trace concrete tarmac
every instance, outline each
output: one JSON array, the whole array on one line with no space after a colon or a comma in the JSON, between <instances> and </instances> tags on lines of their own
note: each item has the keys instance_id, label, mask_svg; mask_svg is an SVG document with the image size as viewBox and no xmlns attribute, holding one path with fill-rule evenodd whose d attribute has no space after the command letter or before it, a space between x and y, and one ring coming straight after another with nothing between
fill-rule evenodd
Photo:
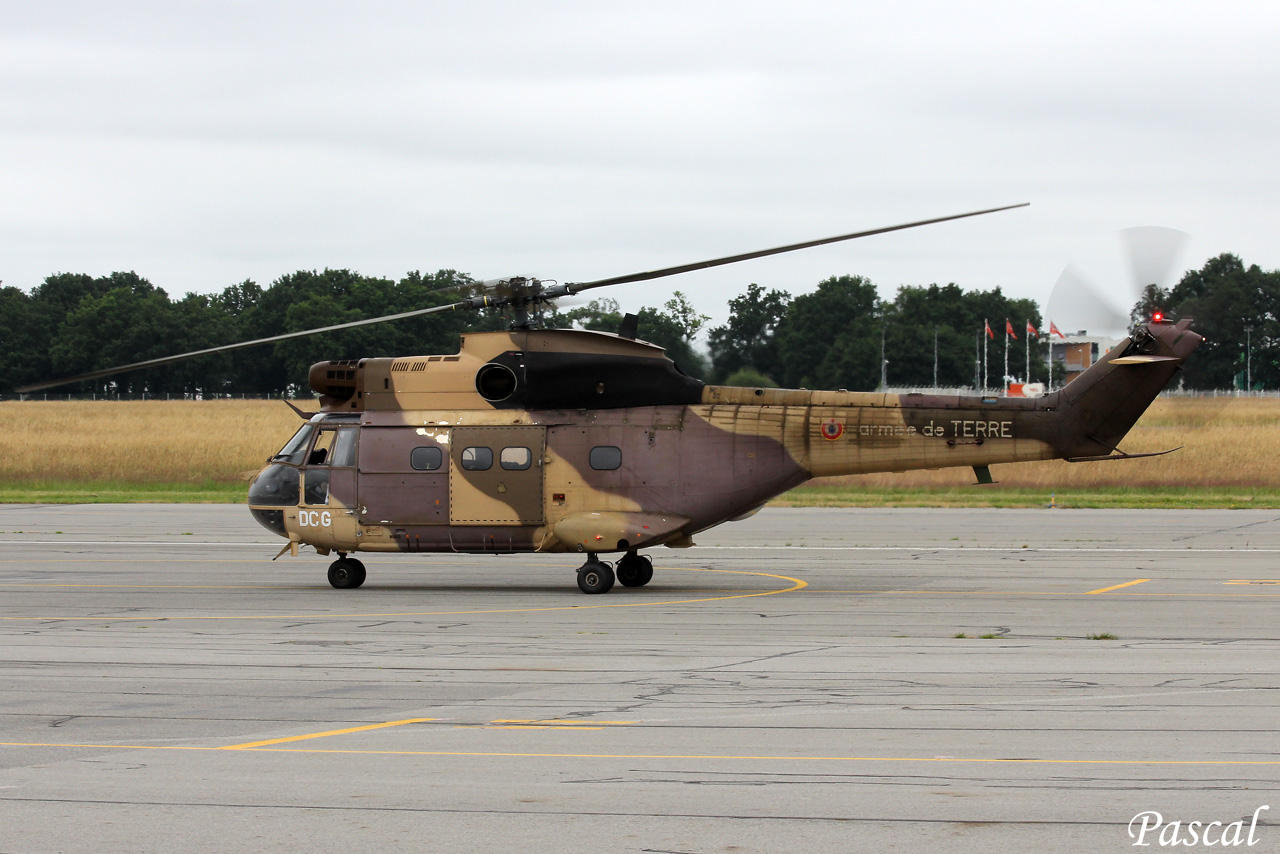
<instances>
[{"instance_id":1,"label":"concrete tarmac","mask_svg":"<svg viewBox=\"0 0 1280 854\"><path fill-rule=\"evenodd\" d=\"M535 852L1132 851L1142 811L1158 811L1166 825L1146 834L1151 851L1172 821L1219 823L1210 841L1243 817L1240 848L1280 852L1280 511L870 510L776 509L698 536L694 550L652 550L657 573L649 587L586 597L573 581L579 556L364 555L369 580L361 590L332 590L324 578L329 560L309 552L271 562L281 543L236 506L9 506L0 509L0 852L347 851Z\"/></svg>"}]
</instances>

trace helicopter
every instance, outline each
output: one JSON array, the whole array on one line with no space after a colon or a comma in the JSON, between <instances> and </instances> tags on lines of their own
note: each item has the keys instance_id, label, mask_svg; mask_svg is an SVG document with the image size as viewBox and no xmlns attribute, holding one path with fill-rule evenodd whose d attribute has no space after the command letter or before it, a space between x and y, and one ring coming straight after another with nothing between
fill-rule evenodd
<instances>
[{"instance_id":1,"label":"helicopter","mask_svg":"<svg viewBox=\"0 0 1280 854\"><path fill-rule=\"evenodd\" d=\"M1023 207L1019 204L930 219L611 278L563 285L525 276L484 282L479 292L453 303L179 354L24 387L27 392L200 356L327 332L441 312L499 307L511 313L508 331L465 333L456 354L367 358L318 362L307 378L320 403L316 413L293 408L305 422L250 483L247 500L253 519L287 541L276 558L309 545L322 556L336 555L326 574L334 589L359 589L368 573L357 552L583 553L586 561L576 570L578 588L587 595L647 585L655 575L652 560L641 550L691 547L698 532L756 514L769 500L814 477L971 466L979 483L991 483L993 464L1052 459L1076 462L1127 459L1164 454L1125 454L1119 442L1203 339L1186 320L1145 322L1068 385L1039 399L713 386L684 374L661 348L638 339L636 315L627 315L616 332L539 328L540 311L557 299L600 287L649 280L832 243Z\"/></svg>"}]
</instances>

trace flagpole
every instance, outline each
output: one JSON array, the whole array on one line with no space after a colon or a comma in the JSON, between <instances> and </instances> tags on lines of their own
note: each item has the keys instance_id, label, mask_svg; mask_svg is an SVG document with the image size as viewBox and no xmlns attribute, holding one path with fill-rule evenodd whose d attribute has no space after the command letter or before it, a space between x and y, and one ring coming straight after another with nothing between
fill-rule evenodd
<instances>
[{"instance_id":1,"label":"flagpole","mask_svg":"<svg viewBox=\"0 0 1280 854\"><path fill-rule=\"evenodd\" d=\"M1006 330L1004 348L1004 365L1002 383L1001 387L1002 391L1002 395L1007 395L1009 370L1008 369L1009 334L1010 324L1006 317Z\"/></svg>"},{"instance_id":2,"label":"flagpole","mask_svg":"<svg viewBox=\"0 0 1280 854\"><path fill-rule=\"evenodd\" d=\"M984 396L988 387L988 354L989 324L984 318L983 350L982 369L982 389Z\"/></svg>"},{"instance_id":3,"label":"flagpole","mask_svg":"<svg viewBox=\"0 0 1280 854\"><path fill-rule=\"evenodd\" d=\"M979 343L983 333L979 332L978 336L975 340L975 367L974 390L977 390L981 368L981 359L979 353Z\"/></svg>"},{"instance_id":4,"label":"flagpole","mask_svg":"<svg viewBox=\"0 0 1280 854\"><path fill-rule=\"evenodd\" d=\"M1046 392L1050 392L1053 390L1052 385L1052 350L1053 344L1052 337L1052 332L1053 326L1050 320L1049 325L1050 332L1047 336L1048 344L1048 382Z\"/></svg>"},{"instance_id":5,"label":"flagpole","mask_svg":"<svg viewBox=\"0 0 1280 854\"><path fill-rule=\"evenodd\" d=\"M1024 376L1024 382L1029 383L1030 379L1030 332L1027 330L1027 340L1024 347L1026 359L1026 370ZM1031 325L1028 319L1025 324L1028 329Z\"/></svg>"}]
</instances>

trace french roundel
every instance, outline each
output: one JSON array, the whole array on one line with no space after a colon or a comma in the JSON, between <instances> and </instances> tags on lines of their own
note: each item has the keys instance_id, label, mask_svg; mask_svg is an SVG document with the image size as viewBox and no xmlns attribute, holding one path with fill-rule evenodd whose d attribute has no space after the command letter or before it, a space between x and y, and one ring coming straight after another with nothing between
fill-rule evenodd
<instances>
[{"instance_id":1,"label":"french roundel","mask_svg":"<svg viewBox=\"0 0 1280 854\"><path fill-rule=\"evenodd\" d=\"M822 423L821 428L821 434L824 439L833 440L840 438L844 431L844 426L841 422L834 419L830 419Z\"/></svg>"}]
</instances>

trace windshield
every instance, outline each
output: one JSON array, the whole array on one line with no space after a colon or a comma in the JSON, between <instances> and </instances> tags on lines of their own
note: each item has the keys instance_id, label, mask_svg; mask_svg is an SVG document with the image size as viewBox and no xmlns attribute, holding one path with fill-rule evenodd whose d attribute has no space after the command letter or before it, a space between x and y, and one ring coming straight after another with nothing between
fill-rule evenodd
<instances>
[{"instance_id":1,"label":"windshield","mask_svg":"<svg viewBox=\"0 0 1280 854\"><path fill-rule=\"evenodd\" d=\"M314 429L313 424L305 424L299 430L289 441L282 450L271 458L271 462L284 462L301 466Z\"/></svg>"}]
</instances>

